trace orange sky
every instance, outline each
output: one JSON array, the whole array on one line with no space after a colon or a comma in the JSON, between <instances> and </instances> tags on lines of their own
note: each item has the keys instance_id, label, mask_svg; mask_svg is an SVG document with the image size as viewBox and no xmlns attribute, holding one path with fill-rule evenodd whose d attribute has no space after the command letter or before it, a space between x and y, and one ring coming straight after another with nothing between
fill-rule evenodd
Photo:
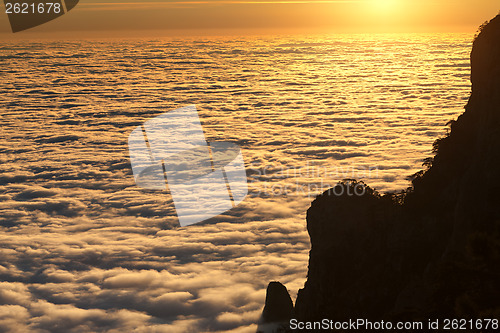
<instances>
[{"instance_id":1,"label":"orange sky","mask_svg":"<svg viewBox=\"0 0 500 333\"><path fill-rule=\"evenodd\" d=\"M308 32L466 32L473 33L480 24L496 15L500 7L498 0L335 0L328 1L281 0L183 1L173 1L147 0L142 2L122 0L107 0L103 1L81 0L79 5L68 14L47 24L16 34L16 38L46 32L74 31L79 35L94 35L123 34L127 36L129 30L138 35L151 33L180 34L239 34L243 32L278 32L285 33ZM0 33L11 34L6 14L0 12Z\"/></svg>"}]
</instances>

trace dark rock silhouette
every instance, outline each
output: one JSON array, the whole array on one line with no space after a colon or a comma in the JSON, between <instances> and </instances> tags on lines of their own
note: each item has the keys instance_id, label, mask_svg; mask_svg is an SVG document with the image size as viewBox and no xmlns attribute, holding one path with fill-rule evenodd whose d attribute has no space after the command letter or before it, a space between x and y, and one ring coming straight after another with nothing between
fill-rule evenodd
<instances>
[{"instance_id":1,"label":"dark rock silhouette","mask_svg":"<svg viewBox=\"0 0 500 333\"><path fill-rule=\"evenodd\" d=\"M500 318L500 40L500 15L482 27L474 42L471 57L471 71L472 93L463 114L451 123L449 135L434 142L435 157L424 160L426 169L411 176L412 186L401 193L381 195L364 184L348 179L317 197L307 212L307 227L311 240L311 246L308 276L304 288L299 291L293 317L303 321L312 321L327 318L337 321L361 318L376 320L423 320L441 318L475 319L482 318Z\"/></svg>"},{"instance_id":2,"label":"dark rock silhouette","mask_svg":"<svg viewBox=\"0 0 500 333\"><path fill-rule=\"evenodd\" d=\"M259 327L257 332L276 332L285 331L286 326L291 318L293 309L293 303L286 287L279 282L270 282L267 288L266 300Z\"/></svg>"},{"instance_id":3,"label":"dark rock silhouette","mask_svg":"<svg viewBox=\"0 0 500 333\"><path fill-rule=\"evenodd\" d=\"M285 286L278 282L270 282L267 289L266 299L266 303L263 311L262 318L264 323L287 321L291 318L293 307L293 303L291 299Z\"/></svg>"},{"instance_id":4,"label":"dark rock silhouette","mask_svg":"<svg viewBox=\"0 0 500 333\"><path fill-rule=\"evenodd\" d=\"M393 258L388 256L392 246L397 246L399 240L393 233L398 208L389 196L382 197L366 185L352 181L346 181L339 184L333 189L318 196L307 213L307 224L312 246L310 256L308 278L304 288L299 291L296 307L296 317L301 320L333 318L325 315L335 314L335 318L362 318L373 319L378 318L389 310L389 306L384 306L380 300L396 299L394 286L400 283L397 273L399 268ZM360 191L363 195L353 195Z\"/></svg>"}]
</instances>

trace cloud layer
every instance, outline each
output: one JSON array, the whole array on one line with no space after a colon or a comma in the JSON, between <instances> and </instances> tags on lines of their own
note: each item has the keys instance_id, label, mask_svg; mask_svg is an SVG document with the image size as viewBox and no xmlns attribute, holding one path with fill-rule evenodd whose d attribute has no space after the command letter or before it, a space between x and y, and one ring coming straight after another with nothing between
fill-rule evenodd
<instances>
[{"instance_id":1,"label":"cloud layer","mask_svg":"<svg viewBox=\"0 0 500 333\"><path fill-rule=\"evenodd\" d=\"M285 284L294 296L305 280L310 242L305 227L305 213L315 194L344 178L360 178L383 192L408 187L406 176L420 169L422 159L429 155L433 140L446 131L446 123L460 113L469 89L467 52L471 36L457 35L418 35L407 36L292 38L46 42L9 43L0 45L2 130L0 137L0 332L254 332L264 303L267 282L277 280ZM127 137L133 129L160 113L189 104L197 104L207 140L236 142L242 149L248 172L250 194L241 205L222 215L195 226L180 229L168 191L143 190L135 186L128 158Z\"/></svg>"}]
</instances>

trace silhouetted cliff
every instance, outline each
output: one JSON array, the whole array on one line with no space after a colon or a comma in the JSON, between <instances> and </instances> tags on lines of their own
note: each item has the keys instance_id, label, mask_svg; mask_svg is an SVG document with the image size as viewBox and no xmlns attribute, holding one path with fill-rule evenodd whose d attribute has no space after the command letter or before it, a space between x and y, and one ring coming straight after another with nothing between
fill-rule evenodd
<instances>
[{"instance_id":1,"label":"silhouetted cliff","mask_svg":"<svg viewBox=\"0 0 500 333\"><path fill-rule=\"evenodd\" d=\"M317 197L307 212L307 227L311 240L308 278L296 301L294 317L306 321L328 318L336 321L361 318L377 320L425 320L433 318L500 318L500 27L500 15L484 26L474 42L471 57L471 69L472 93L463 113L456 121L452 121L449 135L434 142L435 156L425 161L426 169L412 176L412 187L398 194L381 195L364 184L351 180L340 183L336 191L329 190ZM363 188L363 195L346 195L353 192L354 187ZM343 187L344 195L337 195Z\"/></svg>"},{"instance_id":2,"label":"silhouetted cliff","mask_svg":"<svg viewBox=\"0 0 500 333\"><path fill-rule=\"evenodd\" d=\"M278 332L285 332L289 321L292 317L293 303L286 287L279 282L270 282L267 289L266 300L265 306L262 315L257 332L257 333Z\"/></svg>"}]
</instances>

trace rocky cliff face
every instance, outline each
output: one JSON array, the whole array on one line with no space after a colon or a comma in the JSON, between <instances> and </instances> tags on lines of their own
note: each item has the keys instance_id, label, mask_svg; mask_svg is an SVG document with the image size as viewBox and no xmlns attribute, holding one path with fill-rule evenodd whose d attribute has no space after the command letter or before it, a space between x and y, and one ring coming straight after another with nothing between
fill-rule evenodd
<instances>
[{"instance_id":1,"label":"rocky cliff face","mask_svg":"<svg viewBox=\"0 0 500 333\"><path fill-rule=\"evenodd\" d=\"M308 279L298 295L294 316L301 320L317 320L325 318L340 320L362 318L380 320L443 318L500 318L500 42L500 15L484 26L474 43L471 55L472 75L472 93L464 113L455 121L451 122L450 135L436 141L434 148L435 156L425 162L426 169L412 176L412 187L398 194L381 195L368 187L355 181L345 181L339 184L337 190L329 190L316 198L307 213L307 226L311 239ZM345 194L360 186L365 189L360 196Z\"/></svg>"},{"instance_id":2,"label":"rocky cliff face","mask_svg":"<svg viewBox=\"0 0 500 333\"><path fill-rule=\"evenodd\" d=\"M272 282L268 285L266 297L266 302L258 328L257 333L280 332L285 332L289 321L292 317L293 303L286 287L279 282Z\"/></svg>"}]
</instances>

